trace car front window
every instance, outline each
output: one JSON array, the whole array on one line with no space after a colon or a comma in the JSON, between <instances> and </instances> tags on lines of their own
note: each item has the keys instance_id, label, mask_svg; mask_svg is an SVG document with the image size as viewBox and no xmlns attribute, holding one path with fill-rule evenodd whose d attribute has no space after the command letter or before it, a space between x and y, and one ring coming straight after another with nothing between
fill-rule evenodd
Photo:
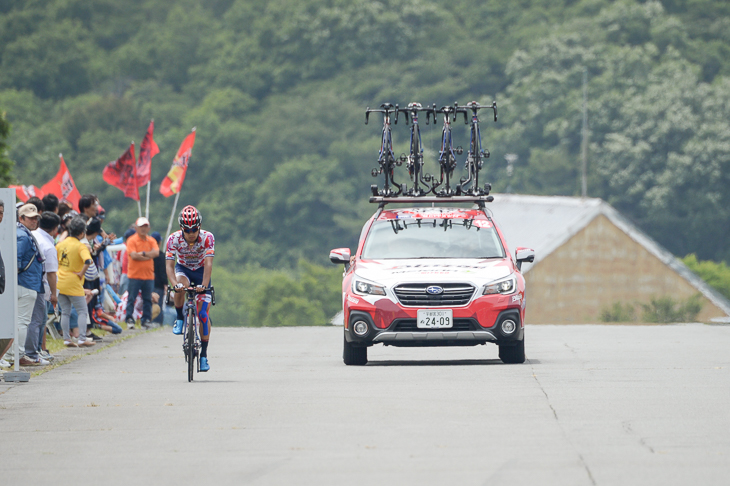
<instances>
[{"instance_id":1,"label":"car front window","mask_svg":"<svg viewBox=\"0 0 730 486\"><path fill-rule=\"evenodd\" d=\"M454 219L430 218L432 219L407 219L379 220L373 224L366 240L362 255L363 259L403 259L426 258L453 258L476 259L505 258L505 252L498 235L491 222L484 220Z\"/></svg>"}]
</instances>

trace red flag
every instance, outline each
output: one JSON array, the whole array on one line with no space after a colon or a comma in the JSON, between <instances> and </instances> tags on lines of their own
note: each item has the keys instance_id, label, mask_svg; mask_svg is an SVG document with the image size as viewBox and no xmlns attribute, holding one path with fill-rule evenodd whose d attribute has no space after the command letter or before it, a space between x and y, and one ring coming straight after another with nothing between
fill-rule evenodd
<instances>
[{"instance_id":1,"label":"red flag","mask_svg":"<svg viewBox=\"0 0 730 486\"><path fill-rule=\"evenodd\" d=\"M134 146L133 142L128 149L115 161L110 162L103 170L103 179L108 183L118 188L123 191L125 196L131 198L136 201L140 201L136 173L136 160Z\"/></svg>"},{"instance_id":2,"label":"red flag","mask_svg":"<svg viewBox=\"0 0 730 486\"><path fill-rule=\"evenodd\" d=\"M36 187L32 185L28 186L24 185L9 185L8 187L16 190L16 194L17 198L26 203L28 199L32 197L37 197L42 199L45 195L42 189Z\"/></svg>"},{"instance_id":3,"label":"red flag","mask_svg":"<svg viewBox=\"0 0 730 486\"><path fill-rule=\"evenodd\" d=\"M180 192L185 177L188 164L192 149L195 142L196 129L193 128L192 132L185 138L180 147L174 160L171 168L161 184L160 193L167 197Z\"/></svg>"},{"instance_id":4,"label":"red flag","mask_svg":"<svg viewBox=\"0 0 730 486\"><path fill-rule=\"evenodd\" d=\"M78 210L78 203L81 196L77 188L61 154L59 154L60 160L60 167L55 177L52 179L41 188L44 194L53 194L57 196L59 200L68 202L74 209Z\"/></svg>"},{"instance_id":5,"label":"red flag","mask_svg":"<svg viewBox=\"0 0 730 486\"><path fill-rule=\"evenodd\" d=\"M140 147L140 154L137 165L137 182L140 188L141 187L150 181L151 167L151 161L153 157L159 153L159 148L153 139L154 125L154 121L152 120L142 141Z\"/></svg>"}]
</instances>

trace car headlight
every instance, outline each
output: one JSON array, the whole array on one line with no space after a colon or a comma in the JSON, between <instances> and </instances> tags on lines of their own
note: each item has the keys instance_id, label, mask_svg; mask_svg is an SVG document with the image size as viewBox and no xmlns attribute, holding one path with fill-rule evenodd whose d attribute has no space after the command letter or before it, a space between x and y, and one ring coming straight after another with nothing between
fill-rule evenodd
<instances>
[{"instance_id":1,"label":"car headlight","mask_svg":"<svg viewBox=\"0 0 730 486\"><path fill-rule=\"evenodd\" d=\"M359 280L355 280L353 285L353 289L356 293L364 295L386 295L385 291L385 287L375 285L365 281Z\"/></svg>"},{"instance_id":2,"label":"car headlight","mask_svg":"<svg viewBox=\"0 0 730 486\"><path fill-rule=\"evenodd\" d=\"M484 286L483 291L483 295L500 294L510 294L515 292L517 287L516 276L515 278L514 274L507 277L490 283Z\"/></svg>"}]
</instances>

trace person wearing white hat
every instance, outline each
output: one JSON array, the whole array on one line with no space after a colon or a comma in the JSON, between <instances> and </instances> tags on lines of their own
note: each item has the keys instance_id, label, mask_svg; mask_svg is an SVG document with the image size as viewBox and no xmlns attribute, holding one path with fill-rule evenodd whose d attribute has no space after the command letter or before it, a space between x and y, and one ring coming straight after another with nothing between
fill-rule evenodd
<instances>
[{"instance_id":1,"label":"person wearing white hat","mask_svg":"<svg viewBox=\"0 0 730 486\"><path fill-rule=\"evenodd\" d=\"M154 259L159 253L159 246L156 240L149 236L150 228L149 220L143 216L136 220L136 233L128 238L126 244L126 250L129 258L128 267L128 302L125 320L129 329L134 329L135 321L133 317L134 303L139 292L141 292L143 304L143 314L141 320L141 327L145 329L149 328L152 317L152 292L154 284Z\"/></svg>"},{"instance_id":2,"label":"person wearing white hat","mask_svg":"<svg viewBox=\"0 0 730 486\"><path fill-rule=\"evenodd\" d=\"M37 243L31 232L38 227L40 217L34 204L25 204L18 209L17 237L18 293L17 291L18 307L17 323L18 333L18 356L15 356L12 347L5 355L9 362L18 359L21 366L30 366L42 364L39 360L33 360L24 356L28 325L30 321L38 292L44 293L43 278L43 265L44 259Z\"/></svg>"}]
</instances>

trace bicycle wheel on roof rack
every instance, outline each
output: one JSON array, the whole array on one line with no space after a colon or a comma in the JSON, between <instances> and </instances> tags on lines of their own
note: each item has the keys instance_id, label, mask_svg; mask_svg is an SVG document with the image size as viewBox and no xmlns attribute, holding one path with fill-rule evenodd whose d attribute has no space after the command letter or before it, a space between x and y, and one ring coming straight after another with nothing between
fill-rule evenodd
<instances>
[{"instance_id":1,"label":"bicycle wheel on roof rack","mask_svg":"<svg viewBox=\"0 0 730 486\"><path fill-rule=\"evenodd\" d=\"M188 367L188 381L192 382L195 369L195 314L193 310L189 309L188 311L187 320L186 347L186 359Z\"/></svg>"}]
</instances>

